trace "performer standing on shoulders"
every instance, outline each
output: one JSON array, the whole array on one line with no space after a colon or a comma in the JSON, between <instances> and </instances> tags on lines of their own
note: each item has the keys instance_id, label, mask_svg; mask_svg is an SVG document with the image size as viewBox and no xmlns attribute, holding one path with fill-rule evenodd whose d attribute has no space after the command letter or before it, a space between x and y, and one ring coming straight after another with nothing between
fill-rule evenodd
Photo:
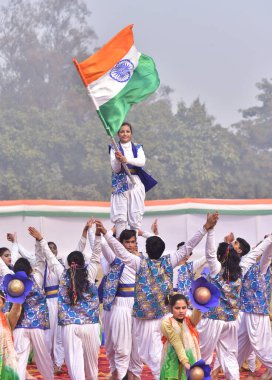
<instances>
[{"instance_id":1,"label":"performer standing on shoulders","mask_svg":"<svg viewBox=\"0 0 272 380\"><path fill-rule=\"evenodd\" d=\"M120 139L119 146L120 151L115 151L113 146L110 146L110 156L112 171L112 184L111 207L111 220L115 225L117 239L122 231L122 230L126 229L128 224L130 228L136 230L140 229L144 211L145 192L149 190L156 185L157 182L148 174L142 169L146 161L144 152L142 146L139 144L134 144L132 141L132 126L128 123L124 121L118 133ZM132 175L135 182L135 186L131 181L122 166L122 163L127 165Z\"/></svg>"}]
</instances>

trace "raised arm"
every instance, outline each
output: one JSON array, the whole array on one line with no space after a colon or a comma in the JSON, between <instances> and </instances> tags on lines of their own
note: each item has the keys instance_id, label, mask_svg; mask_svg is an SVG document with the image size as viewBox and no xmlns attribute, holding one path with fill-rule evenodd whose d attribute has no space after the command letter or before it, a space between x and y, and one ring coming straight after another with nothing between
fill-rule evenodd
<instances>
[{"instance_id":1,"label":"raised arm","mask_svg":"<svg viewBox=\"0 0 272 380\"><path fill-rule=\"evenodd\" d=\"M29 252L23 245L18 243L16 231L14 234L10 233L7 234L7 237L8 241L12 242L11 254L12 264L13 264L18 260L20 256L29 261L31 266L34 267L36 258L34 252Z\"/></svg>"},{"instance_id":2,"label":"raised arm","mask_svg":"<svg viewBox=\"0 0 272 380\"><path fill-rule=\"evenodd\" d=\"M170 255L173 268L177 266L180 262L181 261L188 258L193 250L202 239L207 232L207 230L203 228L201 230L197 231L195 235L186 243L182 246L175 252Z\"/></svg>"},{"instance_id":3,"label":"raised arm","mask_svg":"<svg viewBox=\"0 0 272 380\"><path fill-rule=\"evenodd\" d=\"M90 282L94 283L96 278L98 269L98 265L100 264L101 246L101 234L99 229L97 228L96 227L95 241L93 253L88 266L88 278Z\"/></svg>"},{"instance_id":4,"label":"raised arm","mask_svg":"<svg viewBox=\"0 0 272 380\"><path fill-rule=\"evenodd\" d=\"M47 262L49 269L53 271L59 279L65 269L63 266L52 252L49 247L47 242L42 236L39 231L38 231L33 227L29 227L29 231L30 235L34 237L37 241L40 246L42 254L44 255L45 259Z\"/></svg>"},{"instance_id":5,"label":"raised arm","mask_svg":"<svg viewBox=\"0 0 272 380\"><path fill-rule=\"evenodd\" d=\"M202 312L199 310L195 308L194 308L190 317L189 317L193 325L196 326L200 321L202 316Z\"/></svg>"},{"instance_id":6,"label":"raised arm","mask_svg":"<svg viewBox=\"0 0 272 380\"><path fill-rule=\"evenodd\" d=\"M35 266L35 254L34 252L30 252L21 245L22 244L17 243L18 245L19 253L22 257L26 259L30 262L31 266Z\"/></svg>"},{"instance_id":7,"label":"raised arm","mask_svg":"<svg viewBox=\"0 0 272 380\"><path fill-rule=\"evenodd\" d=\"M115 254L107 242L108 241L103 241L105 242L101 244L102 252L103 255L106 261L110 264L115 260L116 256ZM110 237L110 231L108 231L109 235Z\"/></svg>"},{"instance_id":8,"label":"raised arm","mask_svg":"<svg viewBox=\"0 0 272 380\"><path fill-rule=\"evenodd\" d=\"M23 247L22 245L18 243L16 233L7 233L7 240L11 242L12 244L11 251L12 265L21 257L26 258L30 263L32 267L35 265L35 253L30 252Z\"/></svg>"},{"instance_id":9,"label":"raised arm","mask_svg":"<svg viewBox=\"0 0 272 380\"><path fill-rule=\"evenodd\" d=\"M206 256L204 256L198 259L194 260L193 261L193 271L194 273L200 269L201 267L207 263Z\"/></svg>"},{"instance_id":10,"label":"raised arm","mask_svg":"<svg viewBox=\"0 0 272 380\"><path fill-rule=\"evenodd\" d=\"M262 255L269 247L271 243L271 235L270 235L265 239L257 246L253 249L247 254L242 257L240 263L240 267L242 268L242 272L243 276L244 276L252 265L256 263L256 259Z\"/></svg>"},{"instance_id":11,"label":"raised arm","mask_svg":"<svg viewBox=\"0 0 272 380\"><path fill-rule=\"evenodd\" d=\"M87 263L89 262L93 251L93 247L91 243L90 244L91 251L87 253L83 251L85 251L85 249L87 240L87 236L89 236L89 231L93 232L92 231L92 229L91 229L94 222L94 219L92 218L90 219L89 219L84 227L83 232L82 230L82 235L80 239L76 248L76 250L81 252L83 253L85 262ZM94 244L94 238L93 240L93 246Z\"/></svg>"},{"instance_id":12,"label":"raised arm","mask_svg":"<svg viewBox=\"0 0 272 380\"><path fill-rule=\"evenodd\" d=\"M141 258L133 254L126 250L124 246L115 238L113 237L111 232L106 230L101 222L102 221L96 221L97 226L99 230L104 236L109 246L113 251L116 256L120 258L123 263L127 265L131 268L137 271L140 269L140 264Z\"/></svg>"},{"instance_id":13,"label":"raised arm","mask_svg":"<svg viewBox=\"0 0 272 380\"><path fill-rule=\"evenodd\" d=\"M267 237L269 238L271 243L270 244L265 250L261 258L260 263L260 273L265 275L268 269L271 264L272 254L272 234L271 234Z\"/></svg>"},{"instance_id":14,"label":"raised arm","mask_svg":"<svg viewBox=\"0 0 272 380\"><path fill-rule=\"evenodd\" d=\"M12 331L13 331L16 326L17 323L20 317L21 312L22 308L22 305L17 303L13 303L11 308L9 312L7 313L6 314L8 321Z\"/></svg>"},{"instance_id":15,"label":"raised arm","mask_svg":"<svg viewBox=\"0 0 272 380\"><path fill-rule=\"evenodd\" d=\"M215 240L215 236L214 229L212 229L208 231L208 233L206 243L205 252L206 256L206 260L208 264L210 271L210 277L214 277L220 272L221 268L221 263L218 261L216 251Z\"/></svg>"},{"instance_id":16,"label":"raised arm","mask_svg":"<svg viewBox=\"0 0 272 380\"><path fill-rule=\"evenodd\" d=\"M202 239L209 229L213 228L217 222L219 216L217 212L210 214L208 212L206 222L203 227L203 228L198 231L197 232L189 241L182 246L181 246L179 250L174 253L171 254L171 260L173 268L179 264L179 262L189 257L193 250L199 243Z\"/></svg>"}]
</instances>

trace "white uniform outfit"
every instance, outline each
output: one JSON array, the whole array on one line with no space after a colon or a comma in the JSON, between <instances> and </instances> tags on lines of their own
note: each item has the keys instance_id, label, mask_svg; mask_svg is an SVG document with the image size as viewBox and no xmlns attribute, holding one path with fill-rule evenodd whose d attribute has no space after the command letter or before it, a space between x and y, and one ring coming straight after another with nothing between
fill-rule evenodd
<instances>
[{"instance_id":1,"label":"white uniform outfit","mask_svg":"<svg viewBox=\"0 0 272 380\"><path fill-rule=\"evenodd\" d=\"M151 370L156 380L160 379L160 368L163 345L161 340L162 336L161 329L161 323L164 317L169 314L169 310L164 303L165 297L173 292L173 267L176 267L181 260L187 259L194 248L201 240L206 233L206 229L202 229L195 234L193 238L176 252L169 255L166 255L157 260L151 260L143 256L141 257L136 256L127 251L124 246L111 236L109 232L105 235L105 238L117 257L121 259L124 264L132 269L136 272L136 287L134 304L133 309L133 335L136 336L140 357L143 363L147 364ZM139 300L137 288L141 288L141 284L146 284L148 288L145 294L141 293L144 299L142 303ZM150 274L145 273L145 269L149 266L151 266ZM152 300L148 300L151 296Z\"/></svg>"},{"instance_id":2,"label":"white uniform outfit","mask_svg":"<svg viewBox=\"0 0 272 380\"><path fill-rule=\"evenodd\" d=\"M263 254L259 262L253 265L249 270L243 280L240 302L240 308L241 320L238 335L238 361L240 366L253 351L260 361L268 368L272 377L272 337L269 314L269 302L271 293L270 284L272 273L271 263L272 253L272 234L266 239L270 239L271 243L269 247Z\"/></svg>"},{"instance_id":3,"label":"white uniform outfit","mask_svg":"<svg viewBox=\"0 0 272 380\"><path fill-rule=\"evenodd\" d=\"M223 278L221 272L221 264L217 259L214 236L214 230L209 230L206 245L206 256L208 264L210 268L210 281L220 288L221 294L219 306L204 314L197 328L200 334L200 342L201 356L207 364L211 364L213 357L214 351L216 351L219 363L227 379L239 379L239 367L237 359L238 351L238 328L237 319L239 310L238 305L239 296L241 288L241 279L227 283ZM243 277L250 267L255 263L257 258L262 254L269 244L267 240L241 258L240 265L242 272Z\"/></svg>"},{"instance_id":4,"label":"white uniform outfit","mask_svg":"<svg viewBox=\"0 0 272 380\"><path fill-rule=\"evenodd\" d=\"M54 380L54 368L48 348L45 335L48 328L49 330L49 315L45 294L42 288L43 282L43 268L40 268L38 262L33 269L33 272L29 278L33 281L32 289L26 298L23 307L21 315L13 333L14 341L14 346L17 354L20 380L25 380L26 376L26 369L29 355L32 347L34 352L35 360L38 369L45 380ZM0 260L0 274L4 275L8 273L12 273L4 263L3 260Z\"/></svg>"},{"instance_id":5,"label":"white uniform outfit","mask_svg":"<svg viewBox=\"0 0 272 380\"><path fill-rule=\"evenodd\" d=\"M132 334L132 328L133 322L132 311L134 302L135 280L135 270L119 262L119 267L116 269L121 271L119 280L116 285L117 289L116 295L108 310L103 309L103 327L105 335L105 345L107 356L109 360L111 373L117 370L117 376L118 380L121 380L125 377L128 370L133 373L134 376L140 377L142 370L142 365L138 351L137 343L135 338ZM116 256L110 247L106 243L102 245L102 252L110 267L114 263L116 262Z\"/></svg>"},{"instance_id":6,"label":"white uniform outfit","mask_svg":"<svg viewBox=\"0 0 272 380\"><path fill-rule=\"evenodd\" d=\"M254 372L256 368L256 356L253 350L252 353L247 357L246 362L247 360L248 369L252 372ZM242 318L242 314L239 310L239 312L237 320L237 325L238 335L239 333L240 325ZM213 370L214 370L221 366L220 365L217 355L213 366ZM241 368L241 365L240 366Z\"/></svg>"},{"instance_id":7,"label":"white uniform outfit","mask_svg":"<svg viewBox=\"0 0 272 380\"><path fill-rule=\"evenodd\" d=\"M111 196L111 221L115 224L117 237L119 237L122 230L126 229L128 224L131 229L140 229L144 211L145 189L138 175L133 175L135 182L134 186L127 175L125 175L129 189L125 192L118 184ZM143 167L146 161L144 152L142 146L137 150L138 156L134 158L131 142L120 144L124 152L128 164L138 167ZM111 165L113 173L120 173L122 169L122 165L115 157L115 153L114 149L111 149L110 154Z\"/></svg>"},{"instance_id":8,"label":"white uniform outfit","mask_svg":"<svg viewBox=\"0 0 272 380\"><path fill-rule=\"evenodd\" d=\"M36 262L35 262L36 260L35 253L30 252L23 247L22 245L17 242L12 243L11 252L12 265L14 265L17 260L21 257L27 259L30 263L31 267L34 267Z\"/></svg>"},{"instance_id":9,"label":"white uniform outfit","mask_svg":"<svg viewBox=\"0 0 272 380\"><path fill-rule=\"evenodd\" d=\"M63 344L61 336L61 329L58 325L58 300L59 280L55 273L49 268L41 251L42 248L39 242L39 249L36 250L36 261L44 271L44 279L43 286L45 291L47 304L49 311L50 329L46 331L46 339L49 351L53 360L55 365L60 368L64 362L64 351Z\"/></svg>"},{"instance_id":10,"label":"white uniform outfit","mask_svg":"<svg viewBox=\"0 0 272 380\"><path fill-rule=\"evenodd\" d=\"M78 300L74 306L70 305L70 300L68 296L69 280L68 272L50 250L47 243L44 239L40 242L48 264L48 267L53 271L60 281L59 296L58 300L59 322L61 326L64 349L65 359L69 374L72 380L92 380L97 379L98 373L98 359L100 343L99 306L96 286L94 285L97 272L97 267L99 263L100 247L100 237L96 237L94 251L87 268L88 268L89 289L84 294L84 299Z\"/></svg>"}]
</instances>

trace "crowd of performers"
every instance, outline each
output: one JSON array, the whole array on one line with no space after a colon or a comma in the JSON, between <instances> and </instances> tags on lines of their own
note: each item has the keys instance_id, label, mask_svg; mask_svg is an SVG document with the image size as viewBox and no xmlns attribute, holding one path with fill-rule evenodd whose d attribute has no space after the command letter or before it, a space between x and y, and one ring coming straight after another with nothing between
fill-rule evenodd
<instances>
[{"instance_id":1,"label":"crowd of performers","mask_svg":"<svg viewBox=\"0 0 272 380\"><path fill-rule=\"evenodd\" d=\"M60 371L65 361L70 378L74 380L93 380L98 378L98 358L102 332L105 339L105 347L110 366L112 380L128 379L133 380L140 379L144 363L150 368L155 379L186 379L190 369L201 359L209 366L216 357L211 375L214 380L221 370L228 379L239 379L239 369L247 359L250 371L255 372L256 357L266 368L263 379L272 379L272 338L269 309L271 296L271 284L272 234L268 235L252 249L244 238L234 238L233 234L228 234L216 248L215 242L216 226L220 222L218 212L209 214L192 237L186 242L181 242L174 253L165 254L165 243L159 235L155 223L151 232L141 231L145 191L149 185L145 183L138 171L146 163L142 147L131 143L132 127L126 123L119 131L120 151L110 151L113 174L113 192L111 202L111 210L114 227L108 231L100 220L92 219L88 221L78 244L65 261L59 259L56 244L48 241L35 227L29 227L28 232L35 240L35 248L30 254L18 242L14 234L8 233L7 238L12 244L11 249L0 247L0 334L0 379L25 380L29 354L33 351L37 367L45 380L54 380L54 372ZM219 304L203 313L195 307L188 296L193 282L200 272L216 287L219 295ZM5 275L23 271L34 284L22 305L6 303L7 294L3 293L3 280ZM194 249L204 238L206 243L202 258L195 260L191 256ZM122 169L121 163L127 163L135 180L135 185ZM137 240L146 238L145 252L138 252ZM99 286L96 282L98 269L101 264L104 276ZM146 174L147 181L155 181Z\"/></svg>"}]
</instances>

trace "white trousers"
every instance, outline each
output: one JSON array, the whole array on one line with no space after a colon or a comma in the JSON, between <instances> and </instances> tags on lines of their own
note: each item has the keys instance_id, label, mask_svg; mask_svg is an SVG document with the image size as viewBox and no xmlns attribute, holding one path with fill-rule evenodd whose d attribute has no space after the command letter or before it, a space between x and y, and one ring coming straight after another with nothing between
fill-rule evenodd
<instances>
[{"instance_id":1,"label":"white trousers","mask_svg":"<svg viewBox=\"0 0 272 380\"><path fill-rule=\"evenodd\" d=\"M132 176L135 180L136 184L132 185L129 180L129 190L123 193L115 194L111 194L111 221L115 224L117 237L119 237L123 229L127 228L127 223L131 229L140 229L144 213L145 190L144 186L137 175Z\"/></svg>"},{"instance_id":2,"label":"white trousers","mask_svg":"<svg viewBox=\"0 0 272 380\"><path fill-rule=\"evenodd\" d=\"M197 327L200 334L200 343L201 357L207 364L211 364L213 357L214 351L216 351L219 363L227 379L239 380L239 368L237 359L238 343L237 321L231 321L227 322L219 320L214 320L206 318L202 318Z\"/></svg>"},{"instance_id":3,"label":"white trousers","mask_svg":"<svg viewBox=\"0 0 272 380\"><path fill-rule=\"evenodd\" d=\"M91 324L79 325L73 324L61 327L62 331L62 337L64 348L65 360L68 370L69 375L72 380L96 380L98 377L98 360L100 344L100 327L99 322L95 324Z\"/></svg>"},{"instance_id":4,"label":"white trousers","mask_svg":"<svg viewBox=\"0 0 272 380\"><path fill-rule=\"evenodd\" d=\"M50 329L46 330L46 340L49 348L49 352L50 352L54 362L58 367L62 366L64 362L64 351L62 339L61 334L61 328L58 324L58 298L53 298L47 299L47 303L49 311Z\"/></svg>"},{"instance_id":5,"label":"white trousers","mask_svg":"<svg viewBox=\"0 0 272 380\"><path fill-rule=\"evenodd\" d=\"M163 347L162 338L161 327L161 323L164 318L162 318L155 320L143 320L134 318L133 329L133 335L136 337L141 361L147 365L151 370L155 380L160 380L160 372L162 352Z\"/></svg>"},{"instance_id":6,"label":"white trousers","mask_svg":"<svg viewBox=\"0 0 272 380\"><path fill-rule=\"evenodd\" d=\"M246 358L249 370L252 372L254 372L256 368L256 356L254 352L252 350L252 353ZM239 330L243 313L241 312L239 312L237 320L238 336L238 342L239 340ZM214 363L213 370L214 370L220 366L220 364L217 356ZM238 366L241 367L243 363L242 364ZM239 353L239 348L238 351Z\"/></svg>"},{"instance_id":7,"label":"white trousers","mask_svg":"<svg viewBox=\"0 0 272 380\"><path fill-rule=\"evenodd\" d=\"M32 347L34 352L35 360L38 369L41 374L45 380L54 380L54 369L52 360L48 348L45 336L45 330L39 329L32 329L18 328L13 331L14 342L14 346L17 354L20 380L25 380L26 376L26 369L31 348Z\"/></svg>"},{"instance_id":8,"label":"white trousers","mask_svg":"<svg viewBox=\"0 0 272 380\"><path fill-rule=\"evenodd\" d=\"M239 312L241 313L241 320L238 337L238 361L240 366L248 356L254 351L259 360L270 370L272 370L272 336L271 329L270 320L268 315L255 314Z\"/></svg>"},{"instance_id":9,"label":"white trousers","mask_svg":"<svg viewBox=\"0 0 272 380\"><path fill-rule=\"evenodd\" d=\"M138 377L140 377L142 370L142 364L138 352L138 348L136 340L132 334L133 325L132 310L134 298L130 297L116 297L113 305L110 311L103 311L103 328L105 335L105 345L107 356L109 360L111 373L117 370L118 380L122 380L125 376L128 370Z\"/></svg>"}]
</instances>

